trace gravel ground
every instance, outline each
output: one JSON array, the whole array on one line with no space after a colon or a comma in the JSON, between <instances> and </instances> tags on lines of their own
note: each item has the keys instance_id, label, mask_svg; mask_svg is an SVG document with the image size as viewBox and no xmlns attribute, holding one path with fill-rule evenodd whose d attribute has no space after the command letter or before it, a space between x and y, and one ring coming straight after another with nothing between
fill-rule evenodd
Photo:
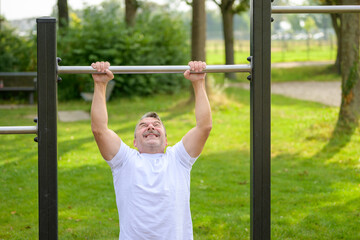
<instances>
[{"instance_id":1,"label":"gravel ground","mask_svg":"<svg viewBox=\"0 0 360 240\"><path fill-rule=\"evenodd\" d=\"M283 83L271 83L271 92L274 94L278 94L297 99L318 102L329 106L340 107L341 101L341 82L287 82ZM330 65L334 63L333 61L318 61L316 62L294 62L276 63L272 63L272 68L290 68L302 66L315 66ZM236 83L234 84L230 84L230 86L235 86L240 87L245 89L249 89L249 83Z\"/></svg>"},{"instance_id":2,"label":"gravel ground","mask_svg":"<svg viewBox=\"0 0 360 240\"><path fill-rule=\"evenodd\" d=\"M317 61L299 62L287 62L273 63L271 64L272 68L290 68L304 66L321 66L334 64L334 61L332 60L330 61Z\"/></svg>"},{"instance_id":3,"label":"gravel ground","mask_svg":"<svg viewBox=\"0 0 360 240\"><path fill-rule=\"evenodd\" d=\"M318 102L330 106L339 107L341 103L341 82L286 82L284 83L275 83L271 84L271 90L272 94L278 94L297 99ZM234 86L246 89L250 89L250 85L247 83L237 83L233 84L229 84L229 86Z\"/></svg>"}]
</instances>

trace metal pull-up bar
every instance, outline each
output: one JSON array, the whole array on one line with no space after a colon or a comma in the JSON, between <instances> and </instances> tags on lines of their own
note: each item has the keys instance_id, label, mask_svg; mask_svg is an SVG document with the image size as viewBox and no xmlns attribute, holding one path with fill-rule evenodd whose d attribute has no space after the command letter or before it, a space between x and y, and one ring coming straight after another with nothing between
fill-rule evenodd
<instances>
[{"instance_id":1,"label":"metal pull-up bar","mask_svg":"<svg viewBox=\"0 0 360 240\"><path fill-rule=\"evenodd\" d=\"M184 73L185 71L190 69L190 67L186 65L171 65L169 66L110 66L109 69L115 74L143 74L164 73ZM210 65L206 66L206 69L202 72L209 73L215 73L238 72L251 72L252 68L250 64L244 64L242 65ZM99 73L94 69L90 66L58 66L58 74L94 74Z\"/></svg>"},{"instance_id":2,"label":"metal pull-up bar","mask_svg":"<svg viewBox=\"0 0 360 240\"><path fill-rule=\"evenodd\" d=\"M360 11L360 5L323 5L321 6L272 6L271 11L272 13L277 14L298 13L359 13Z\"/></svg>"},{"instance_id":3,"label":"metal pull-up bar","mask_svg":"<svg viewBox=\"0 0 360 240\"><path fill-rule=\"evenodd\" d=\"M0 134L37 134L37 126L3 126L1 127L0 128Z\"/></svg>"}]
</instances>

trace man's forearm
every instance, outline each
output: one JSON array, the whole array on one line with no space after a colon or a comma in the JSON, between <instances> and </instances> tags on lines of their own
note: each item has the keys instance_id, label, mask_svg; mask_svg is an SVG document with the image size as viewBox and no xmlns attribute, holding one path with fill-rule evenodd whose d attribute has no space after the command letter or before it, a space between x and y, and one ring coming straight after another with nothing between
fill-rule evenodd
<instances>
[{"instance_id":1,"label":"man's forearm","mask_svg":"<svg viewBox=\"0 0 360 240\"><path fill-rule=\"evenodd\" d=\"M94 92L92 104L91 109L91 125L93 132L97 132L102 131L107 129L108 119L108 117L106 105L106 88L107 84L105 83L100 82L95 82L94 87Z\"/></svg>"},{"instance_id":2,"label":"man's forearm","mask_svg":"<svg viewBox=\"0 0 360 240\"><path fill-rule=\"evenodd\" d=\"M211 129L212 125L211 109L209 101L206 92L205 84L205 80L201 81L193 82L193 86L195 95L195 111L196 121L197 127L202 128Z\"/></svg>"}]
</instances>

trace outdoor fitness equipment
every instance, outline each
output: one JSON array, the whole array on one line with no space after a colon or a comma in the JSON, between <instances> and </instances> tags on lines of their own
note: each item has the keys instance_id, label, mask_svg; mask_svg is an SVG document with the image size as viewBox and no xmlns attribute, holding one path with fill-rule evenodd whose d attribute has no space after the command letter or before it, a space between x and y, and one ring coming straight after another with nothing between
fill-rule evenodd
<instances>
[{"instance_id":1,"label":"outdoor fitness equipment","mask_svg":"<svg viewBox=\"0 0 360 240\"><path fill-rule=\"evenodd\" d=\"M164 73L183 73L191 68L189 66L181 65L171 65L169 66L110 66L109 69L111 71L115 74L143 74ZM237 72L251 72L251 64L245 65L207 65L205 70L202 72L209 73L214 73ZM58 74L80 74L87 73L96 74L100 72L98 72L90 66L58 66Z\"/></svg>"},{"instance_id":2,"label":"outdoor fitness equipment","mask_svg":"<svg viewBox=\"0 0 360 240\"><path fill-rule=\"evenodd\" d=\"M251 15L250 50L249 65L209 65L204 72L251 72L248 78L250 82L250 119L251 135L250 144L251 148L250 223L250 239L255 240L261 240L270 239L270 125L270 111L271 107L270 90L271 56L271 13L351 13L360 12L360 6L310 6L288 7L277 6L271 7L271 1L251 0ZM39 240L49 239L53 240L58 239L57 177L57 90L58 74L89 73L95 73L91 67L59 66L56 56L56 18L37 18L37 49L38 63L37 70L38 110L38 125L26 127L0 127L0 134L25 133L37 133L35 140L38 144L39 220ZM189 66L132 66L116 67L109 68L116 73L167 73L184 72Z\"/></svg>"}]
</instances>

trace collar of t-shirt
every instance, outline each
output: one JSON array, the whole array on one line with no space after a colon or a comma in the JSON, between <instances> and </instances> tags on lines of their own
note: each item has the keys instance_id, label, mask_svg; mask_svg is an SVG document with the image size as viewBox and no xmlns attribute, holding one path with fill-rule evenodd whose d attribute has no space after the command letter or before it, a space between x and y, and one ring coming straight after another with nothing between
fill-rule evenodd
<instances>
[{"instance_id":1,"label":"collar of t-shirt","mask_svg":"<svg viewBox=\"0 0 360 240\"><path fill-rule=\"evenodd\" d=\"M147 153L140 153L140 156L148 159L158 159L164 156L166 154L162 153L157 153L153 154Z\"/></svg>"}]
</instances>

